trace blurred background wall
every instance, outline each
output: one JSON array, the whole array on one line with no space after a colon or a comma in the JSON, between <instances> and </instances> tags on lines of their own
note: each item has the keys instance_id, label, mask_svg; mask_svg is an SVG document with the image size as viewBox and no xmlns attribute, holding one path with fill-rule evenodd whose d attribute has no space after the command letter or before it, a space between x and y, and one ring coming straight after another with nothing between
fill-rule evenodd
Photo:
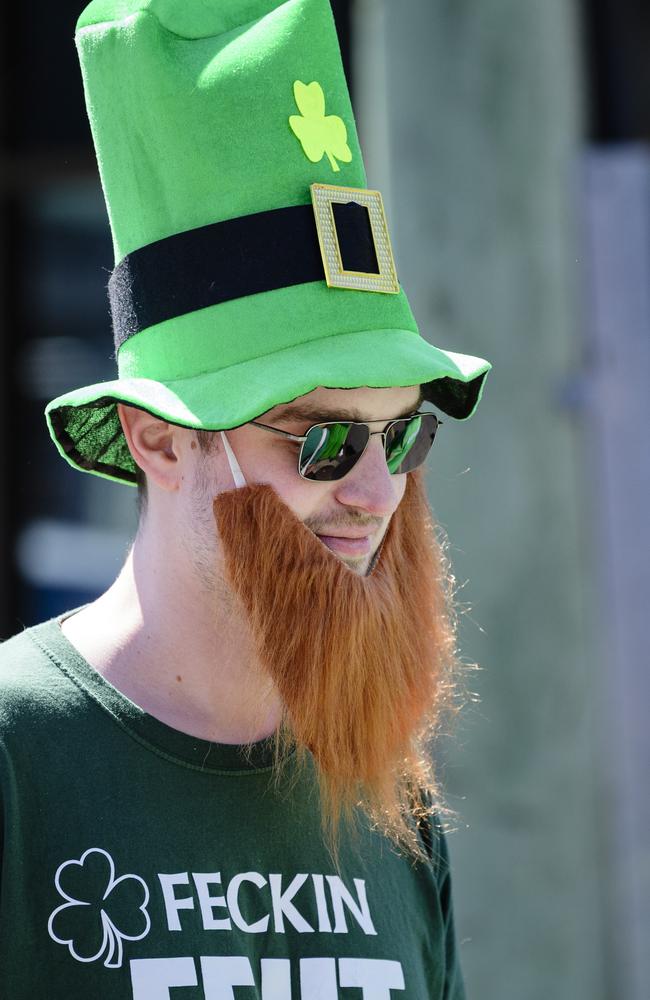
<instances>
[{"instance_id":1,"label":"blurred background wall","mask_svg":"<svg viewBox=\"0 0 650 1000\"><path fill-rule=\"evenodd\" d=\"M450 842L455 884L456 918L469 997L483 1000L646 1000L650 995L650 832L647 619L650 590L648 550L650 376L650 8L632 0L339 0L334 7L371 185L384 193L400 274L424 334L440 346L489 358L494 364L479 412L467 425L446 419L430 462L429 489L436 517L447 533L457 582L463 658L481 666L469 675L470 698L459 729L440 754L450 801L458 816ZM50 444L42 414L45 403L60 391L112 377L114 366L105 288L113 264L109 232L87 124L73 38L80 3L38 3L15 8L2 33L0 201L0 545L0 637L94 597L115 577L135 528L135 491L71 471Z\"/></svg>"}]
</instances>

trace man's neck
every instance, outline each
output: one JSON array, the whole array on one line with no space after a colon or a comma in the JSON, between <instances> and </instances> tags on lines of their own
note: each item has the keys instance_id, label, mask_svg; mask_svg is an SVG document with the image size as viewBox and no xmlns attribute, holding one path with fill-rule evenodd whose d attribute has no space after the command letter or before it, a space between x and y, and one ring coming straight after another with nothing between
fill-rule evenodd
<instances>
[{"instance_id":1,"label":"man's neck","mask_svg":"<svg viewBox=\"0 0 650 1000\"><path fill-rule=\"evenodd\" d=\"M78 651L105 679L146 712L175 729L215 742L238 744L257 741L273 733L279 724L281 705L277 692L255 656L249 629L226 591L220 595L198 588L195 576L188 571L185 581L165 571L165 567L147 560L146 543L137 539L117 579L107 591L91 604L62 622L63 633Z\"/></svg>"}]
</instances>

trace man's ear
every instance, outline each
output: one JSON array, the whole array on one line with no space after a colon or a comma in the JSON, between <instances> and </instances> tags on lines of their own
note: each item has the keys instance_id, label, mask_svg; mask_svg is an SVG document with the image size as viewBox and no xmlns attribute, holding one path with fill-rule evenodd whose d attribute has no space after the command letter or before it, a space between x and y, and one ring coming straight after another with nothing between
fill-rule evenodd
<instances>
[{"instance_id":1,"label":"man's ear","mask_svg":"<svg viewBox=\"0 0 650 1000\"><path fill-rule=\"evenodd\" d=\"M177 490L180 484L180 433L181 429L142 410L122 403L117 403L117 410L124 434L133 459L146 475L149 480L164 490L170 492Z\"/></svg>"}]
</instances>

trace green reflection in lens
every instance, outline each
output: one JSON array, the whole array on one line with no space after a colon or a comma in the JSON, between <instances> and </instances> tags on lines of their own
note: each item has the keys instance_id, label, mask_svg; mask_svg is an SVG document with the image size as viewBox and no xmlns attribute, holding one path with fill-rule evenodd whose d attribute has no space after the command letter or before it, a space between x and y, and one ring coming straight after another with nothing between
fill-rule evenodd
<instances>
[{"instance_id":1,"label":"green reflection in lens","mask_svg":"<svg viewBox=\"0 0 650 1000\"><path fill-rule=\"evenodd\" d=\"M331 460L339 454L345 443L349 430L349 425L337 423L323 427L315 426L309 432L303 446L301 466L303 473L308 466L319 462Z\"/></svg>"},{"instance_id":2,"label":"green reflection in lens","mask_svg":"<svg viewBox=\"0 0 650 1000\"><path fill-rule=\"evenodd\" d=\"M416 417L408 422L402 435L396 435L390 445L390 453L387 458L388 469L393 475L405 459L412 447L420 431L422 422L421 417Z\"/></svg>"}]
</instances>

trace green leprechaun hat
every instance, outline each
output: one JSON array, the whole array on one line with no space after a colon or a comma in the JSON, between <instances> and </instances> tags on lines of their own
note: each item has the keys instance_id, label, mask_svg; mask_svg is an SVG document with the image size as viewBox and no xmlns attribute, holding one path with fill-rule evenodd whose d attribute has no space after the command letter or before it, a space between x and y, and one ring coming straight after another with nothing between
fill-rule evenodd
<instances>
[{"instance_id":1,"label":"green leprechaun hat","mask_svg":"<svg viewBox=\"0 0 650 1000\"><path fill-rule=\"evenodd\" d=\"M140 407L167 421L192 428L228 430L320 386L346 388L423 384L426 399L454 418L467 419L476 408L490 364L484 360L439 349L422 338L396 276L380 196L368 190L329 0L93 0L78 19L76 35L87 105L112 232L116 264L109 286L119 378L66 393L46 406L47 425L60 453L76 468L122 482L135 483L135 466L118 421L117 401Z\"/></svg>"}]
</instances>

